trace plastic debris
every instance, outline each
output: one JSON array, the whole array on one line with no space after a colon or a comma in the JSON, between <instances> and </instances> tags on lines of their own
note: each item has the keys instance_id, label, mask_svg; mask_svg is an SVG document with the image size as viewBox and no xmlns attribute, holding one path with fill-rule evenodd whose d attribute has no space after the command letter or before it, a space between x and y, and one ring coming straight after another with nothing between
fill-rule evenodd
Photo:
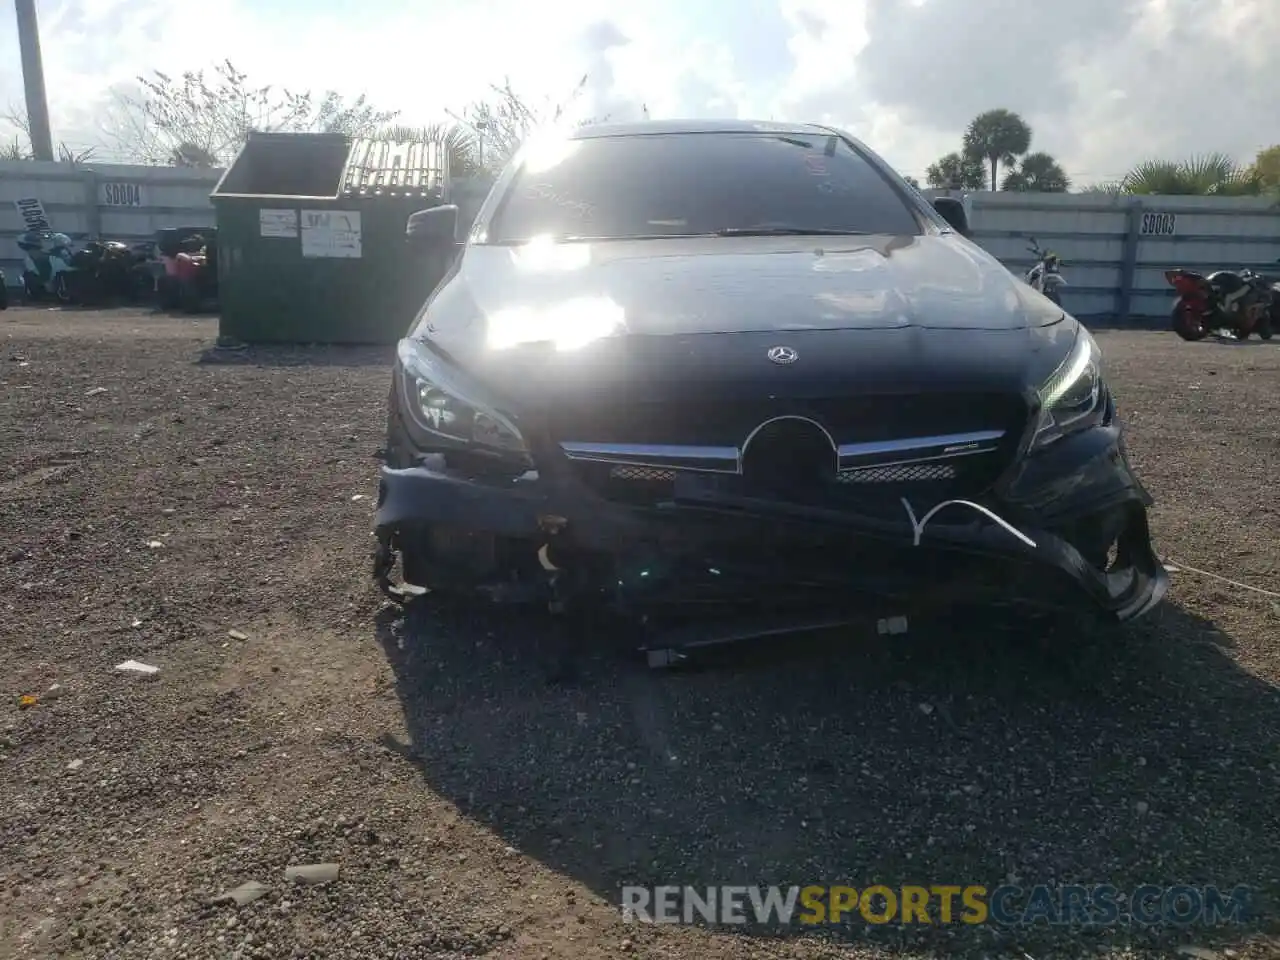
<instances>
[{"instance_id":1,"label":"plastic debris","mask_svg":"<svg viewBox=\"0 0 1280 960\"><path fill-rule=\"evenodd\" d=\"M164 547L164 543L159 540L152 540L148 541L147 545L149 549L159 549Z\"/></svg>"},{"instance_id":2,"label":"plastic debris","mask_svg":"<svg viewBox=\"0 0 1280 960\"><path fill-rule=\"evenodd\" d=\"M84 762L83 759L76 758L70 761L67 765L67 770L71 771L75 771L81 768Z\"/></svg>"},{"instance_id":3,"label":"plastic debris","mask_svg":"<svg viewBox=\"0 0 1280 960\"><path fill-rule=\"evenodd\" d=\"M117 671L137 673L145 675L153 675L159 672L159 668L155 666L146 664L132 659L119 664L115 668Z\"/></svg>"},{"instance_id":4,"label":"plastic debris","mask_svg":"<svg viewBox=\"0 0 1280 960\"><path fill-rule=\"evenodd\" d=\"M323 863L319 864L298 865L287 867L285 873L286 879L293 882L308 884L320 884L334 881L338 878L339 870L339 863Z\"/></svg>"},{"instance_id":5,"label":"plastic debris","mask_svg":"<svg viewBox=\"0 0 1280 960\"><path fill-rule=\"evenodd\" d=\"M21 709L25 709L36 706L40 699L35 695L24 695L19 697L18 704Z\"/></svg>"},{"instance_id":6,"label":"plastic debris","mask_svg":"<svg viewBox=\"0 0 1280 960\"><path fill-rule=\"evenodd\" d=\"M232 630L228 631L228 637L235 640L242 641L246 641L250 638L248 635L238 630Z\"/></svg>"},{"instance_id":7,"label":"plastic debris","mask_svg":"<svg viewBox=\"0 0 1280 960\"><path fill-rule=\"evenodd\" d=\"M90 397L102 394L107 393L107 388L103 387L97 387L86 391L85 396Z\"/></svg>"},{"instance_id":8,"label":"plastic debris","mask_svg":"<svg viewBox=\"0 0 1280 960\"><path fill-rule=\"evenodd\" d=\"M232 902L237 906L245 906L265 896L269 891L269 887L255 880L250 880L233 889L228 891L213 899L212 903Z\"/></svg>"}]
</instances>

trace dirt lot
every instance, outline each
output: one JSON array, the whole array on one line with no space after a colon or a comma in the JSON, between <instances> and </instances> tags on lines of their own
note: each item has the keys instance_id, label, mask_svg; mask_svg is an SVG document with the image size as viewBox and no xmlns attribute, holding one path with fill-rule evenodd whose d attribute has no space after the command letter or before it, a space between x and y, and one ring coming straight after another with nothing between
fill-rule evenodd
<instances>
[{"instance_id":1,"label":"dirt lot","mask_svg":"<svg viewBox=\"0 0 1280 960\"><path fill-rule=\"evenodd\" d=\"M0 322L0 957L43 957L728 957L1165 956L1190 943L1236 958L1274 957L1280 873L1280 692L1280 609L1270 597L1181 570L1160 616L1126 632L1120 646L1087 655L1012 638L975 635L834 638L684 674L654 674L610 656L590 661L576 684L547 684L535 625L416 612L406 622L369 584L370 524L390 351L260 350L209 363L217 323L128 314L9 310ZM1280 345L1183 344L1163 334L1101 332L1137 464L1159 502L1153 518L1162 556L1276 592L1280 587L1276 469L1280 459ZM1250 884L1261 912L1249 928L1084 931L854 926L821 936L773 937L621 922L617 907L620 884L1003 883ZM338 880L313 886L286 883L287 865L338 862ZM243 908L209 900L252 879L271 890ZM150 678L113 670L129 658L160 667Z\"/></svg>"}]
</instances>

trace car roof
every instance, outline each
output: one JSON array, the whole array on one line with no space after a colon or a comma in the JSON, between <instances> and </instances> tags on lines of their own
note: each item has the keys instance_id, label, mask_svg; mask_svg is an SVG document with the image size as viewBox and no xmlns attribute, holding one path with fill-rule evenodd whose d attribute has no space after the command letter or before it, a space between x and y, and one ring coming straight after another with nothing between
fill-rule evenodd
<instances>
[{"instance_id":1,"label":"car roof","mask_svg":"<svg viewBox=\"0 0 1280 960\"><path fill-rule=\"evenodd\" d=\"M819 134L830 135L836 132L820 125L805 123L781 123L770 121L755 121L747 119L666 119L618 123L587 124L574 130L570 135L570 139L589 139L593 138L672 134L739 133L764 133L812 135Z\"/></svg>"}]
</instances>

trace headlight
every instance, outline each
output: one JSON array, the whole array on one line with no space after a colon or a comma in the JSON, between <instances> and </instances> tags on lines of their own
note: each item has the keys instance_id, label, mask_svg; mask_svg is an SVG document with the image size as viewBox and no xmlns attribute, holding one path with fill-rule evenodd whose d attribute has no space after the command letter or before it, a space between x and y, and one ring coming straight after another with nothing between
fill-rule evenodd
<instances>
[{"instance_id":1,"label":"headlight","mask_svg":"<svg viewBox=\"0 0 1280 960\"><path fill-rule=\"evenodd\" d=\"M522 436L511 420L481 400L483 388L460 371L448 369L419 342L412 339L402 339L398 346L398 357L402 368L407 404L417 425L426 432L445 439L456 445L527 457L527 448Z\"/></svg>"},{"instance_id":2,"label":"headlight","mask_svg":"<svg viewBox=\"0 0 1280 960\"><path fill-rule=\"evenodd\" d=\"M1102 358L1100 348L1085 327L1081 327L1069 354L1039 390L1041 409L1033 446L1044 446L1075 430L1091 425L1099 413L1103 397Z\"/></svg>"}]
</instances>

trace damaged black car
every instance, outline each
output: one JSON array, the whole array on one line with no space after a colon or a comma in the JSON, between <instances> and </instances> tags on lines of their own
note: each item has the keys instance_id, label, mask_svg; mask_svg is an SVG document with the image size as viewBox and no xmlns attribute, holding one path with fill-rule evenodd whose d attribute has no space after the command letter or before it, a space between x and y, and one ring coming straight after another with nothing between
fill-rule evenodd
<instances>
[{"instance_id":1,"label":"damaged black car","mask_svg":"<svg viewBox=\"0 0 1280 960\"><path fill-rule=\"evenodd\" d=\"M454 241L459 211L448 205L413 214L407 239L448 268L398 348L376 518L375 578L394 596L423 591L493 601L532 602L560 611L587 604L645 618L665 610L767 614L797 626L857 608L884 617L965 606L1125 621L1149 612L1165 594L1169 579L1152 546L1146 514L1152 500L1131 468L1098 345L1087 329L972 242L961 202L925 199L860 141L821 126L720 121L591 126L529 144L500 175L461 244Z\"/></svg>"}]
</instances>

